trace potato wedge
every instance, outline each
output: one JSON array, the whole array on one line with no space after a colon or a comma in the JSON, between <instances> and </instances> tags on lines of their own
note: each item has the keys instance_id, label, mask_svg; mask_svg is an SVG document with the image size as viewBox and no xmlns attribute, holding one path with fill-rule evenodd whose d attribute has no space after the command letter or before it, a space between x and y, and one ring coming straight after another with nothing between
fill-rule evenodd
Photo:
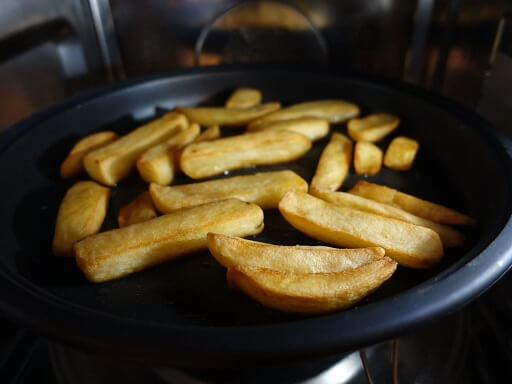
<instances>
[{"instance_id":1,"label":"potato wedge","mask_svg":"<svg viewBox=\"0 0 512 384\"><path fill-rule=\"evenodd\" d=\"M171 112L154 121L148 123L142 126L113 142L89 153L84 158L84 167L91 178L104 184L110 186L114 185L129 174L139 156L149 148L171 137L182 130L188 127L188 122L185 116L181 114Z\"/></svg>"},{"instance_id":2,"label":"potato wedge","mask_svg":"<svg viewBox=\"0 0 512 384\"><path fill-rule=\"evenodd\" d=\"M367 182L362 180L357 182L355 186L348 192L372 200L391 205L402 209L410 213L423 218L429 220L443 224L462 225L472 225L476 223L474 219L453 209L446 207L442 205L430 202L385 186Z\"/></svg>"},{"instance_id":3,"label":"potato wedge","mask_svg":"<svg viewBox=\"0 0 512 384\"><path fill-rule=\"evenodd\" d=\"M387 149L384 156L384 165L389 168L400 171L407 170L412 166L418 150L419 144L416 140L401 136L393 139Z\"/></svg>"},{"instance_id":4,"label":"potato wedge","mask_svg":"<svg viewBox=\"0 0 512 384\"><path fill-rule=\"evenodd\" d=\"M360 111L358 106L349 102L341 100L319 100L299 103L268 114L255 120L249 124L249 129L255 129L255 127L264 123L307 117L312 117L325 118L331 123L340 123L359 115Z\"/></svg>"},{"instance_id":5,"label":"potato wedge","mask_svg":"<svg viewBox=\"0 0 512 384\"><path fill-rule=\"evenodd\" d=\"M214 140L220 138L221 134L219 125L212 125L199 134L194 140L193 142L197 142Z\"/></svg>"},{"instance_id":6,"label":"potato wedge","mask_svg":"<svg viewBox=\"0 0 512 384\"><path fill-rule=\"evenodd\" d=\"M381 170L383 154L381 149L372 143L364 141L358 141L355 146L354 153L354 168L356 173L358 174L375 175Z\"/></svg>"},{"instance_id":7,"label":"potato wedge","mask_svg":"<svg viewBox=\"0 0 512 384\"><path fill-rule=\"evenodd\" d=\"M139 157L136 163L137 169L142 179L150 183L156 183L162 185L167 185L171 183L174 178L175 172L175 151L179 150L183 147L194 141L200 132L200 126L194 123L187 128L173 136L164 142L150 148Z\"/></svg>"},{"instance_id":8,"label":"potato wedge","mask_svg":"<svg viewBox=\"0 0 512 384\"><path fill-rule=\"evenodd\" d=\"M241 238L214 233L208 233L208 247L211 253L220 264L227 268L232 266L243 265L277 270L282 272L301 273L336 272L356 268L384 257L385 249L378 247L351 249L342 249L319 246L281 246L246 240Z\"/></svg>"},{"instance_id":9,"label":"potato wedge","mask_svg":"<svg viewBox=\"0 0 512 384\"><path fill-rule=\"evenodd\" d=\"M448 226L441 224L419 217L401 209L393 206L375 201L356 195L344 192L333 192L317 190L310 190L311 194L335 205L347 207L400 220L429 228L437 232L441 239L444 247L456 247L464 244L464 235L460 232Z\"/></svg>"},{"instance_id":10,"label":"potato wedge","mask_svg":"<svg viewBox=\"0 0 512 384\"><path fill-rule=\"evenodd\" d=\"M346 177L349 171L352 155L352 149L353 145L350 139L340 133L333 133L330 141L324 149L320 157L315 174L311 182L310 189L322 189L332 191L339 189Z\"/></svg>"},{"instance_id":11,"label":"potato wedge","mask_svg":"<svg viewBox=\"0 0 512 384\"><path fill-rule=\"evenodd\" d=\"M386 113L378 113L366 116L362 118L355 118L350 120L347 124L347 131L349 135L353 140L358 141L377 142L393 131L398 127L400 120L397 116Z\"/></svg>"},{"instance_id":12,"label":"potato wedge","mask_svg":"<svg viewBox=\"0 0 512 384\"><path fill-rule=\"evenodd\" d=\"M251 88L238 88L232 93L226 102L226 108L250 108L261 104L262 96L261 92L257 89Z\"/></svg>"},{"instance_id":13,"label":"potato wedge","mask_svg":"<svg viewBox=\"0 0 512 384\"><path fill-rule=\"evenodd\" d=\"M302 134L310 138L310 140L315 141L324 137L329 133L329 123L327 119L312 117L303 117L296 119L277 121L256 125L248 129L249 132L253 131L270 130L286 130Z\"/></svg>"},{"instance_id":14,"label":"potato wedge","mask_svg":"<svg viewBox=\"0 0 512 384\"><path fill-rule=\"evenodd\" d=\"M227 278L230 285L236 287L255 300L268 307L283 311L304 314L316 314L327 313L347 308L351 306L370 294L390 278L396 269L397 265L393 260L385 256L377 260L368 263L356 268L336 272L299 274L243 265L228 267Z\"/></svg>"},{"instance_id":15,"label":"potato wedge","mask_svg":"<svg viewBox=\"0 0 512 384\"><path fill-rule=\"evenodd\" d=\"M117 139L119 136L117 133L109 131L105 131L92 134L85 137L78 141L73 147L61 165L60 174L62 178L66 179L75 177L84 171L83 159L86 154Z\"/></svg>"},{"instance_id":16,"label":"potato wedge","mask_svg":"<svg viewBox=\"0 0 512 384\"><path fill-rule=\"evenodd\" d=\"M443 255L443 249L441 241L437 233L430 229L401 221L350 208L337 206L302 192L291 191L286 194L278 205L279 209L284 218L294 227L312 237L331 244L344 247L365 247L378 246L386 249L386 254L396 260L399 264L413 268L424 268L429 267L440 260Z\"/></svg>"},{"instance_id":17,"label":"potato wedge","mask_svg":"<svg viewBox=\"0 0 512 384\"><path fill-rule=\"evenodd\" d=\"M237 236L245 236L257 234L263 229L263 211L256 205L233 199L222 201L185 209L140 223L131 225L120 229L115 229L91 236L75 244L74 250L78 266L89 280L93 282L101 282L119 278L180 256L207 248L207 232L217 232Z\"/></svg>"},{"instance_id":18,"label":"potato wedge","mask_svg":"<svg viewBox=\"0 0 512 384\"><path fill-rule=\"evenodd\" d=\"M175 111L182 113L188 117L190 121L205 126L215 125L226 126L242 126L260 117L277 110L282 106L279 102L271 102L262 104L249 108L234 108L212 107L176 107Z\"/></svg>"},{"instance_id":19,"label":"potato wedge","mask_svg":"<svg viewBox=\"0 0 512 384\"><path fill-rule=\"evenodd\" d=\"M292 190L307 191L307 182L295 173L289 170L269 172L238 176L184 185L165 187L151 183L150 192L155 205L160 212L168 213L182 208L233 198L257 204L263 209L274 209L287 191Z\"/></svg>"},{"instance_id":20,"label":"potato wedge","mask_svg":"<svg viewBox=\"0 0 512 384\"><path fill-rule=\"evenodd\" d=\"M157 213L154 207L150 194L146 191L141 194L131 202L124 206L119 210L118 219L118 224L120 228L137 223L143 222L157 217Z\"/></svg>"},{"instance_id":21,"label":"potato wedge","mask_svg":"<svg viewBox=\"0 0 512 384\"><path fill-rule=\"evenodd\" d=\"M269 130L233 136L206 142L192 143L183 150L180 161L181 168L186 175L194 179L198 179L215 175L228 171L250 166L289 162L297 159L304 155L311 147L311 140L305 136L294 132Z\"/></svg>"},{"instance_id":22,"label":"potato wedge","mask_svg":"<svg viewBox=\"0 0 512 384\"><path fill-rule=\"evenodd\" d=\"M97 233L100 229L105 218L110 194L110 190L92 181L81 181L74 184L66 193L62 201L58 211L54 235L52 245L54 255L59 256L72 256L72 251L74 243L90 235Z\"/></svg>"}]
</instances>

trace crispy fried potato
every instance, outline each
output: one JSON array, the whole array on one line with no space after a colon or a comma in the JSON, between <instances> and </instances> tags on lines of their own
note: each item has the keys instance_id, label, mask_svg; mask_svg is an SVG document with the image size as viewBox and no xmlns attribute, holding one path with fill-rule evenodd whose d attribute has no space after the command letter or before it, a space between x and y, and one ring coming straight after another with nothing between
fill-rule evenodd
<instances>
[{"instance_id":1,"label":"crispy fried potato","mask_svg":"<svg viewBox=\"0 0 512 384\"><path fill-rule=\"evenodd\" d=\"M456 247L464 244L464 235L460 232L448 226L441 224L419 217L401 209L393 206L375 201L356 195L344 192L333 192L309 189L311 194L324 200L339 206L343 206L400 220L429 228L437 232L440 237L442 242L445 247Z\"/></svg>"},{"instance_id":2,"label":"crispy fried potato","mask_svg":"<svg viewBox=\"0 0 512 384\"><path fill-rule=\"evenodd\" d=\"M181 168L186 175L194 179L198 179L215 175L228 171L249 166L289 162L297 159L304 155L311 147L311 140L305 136L294 132L270 130L243 134L206 142L193 143L186 147L182 153L180 162Z\"/></svg>"},{"instance_id":3,"label":"crispy fried potato","mask_svg":"<svg viewBox=\"0 0 512 384\"><path fill-rule=\"evenodd\" d=\"M378 246L386 249L386 254L396 260L399 264L414 268L426 268L439 261L443 255L443 249L441 241L437 233L430 229L401 221L350 208L337 206L302 192L292 192L287 193L280 202L278 207L285 219L294 227L312 237L334 245L345 247L361 247Z\"/></svg>"},{"instance_id":4,"label":"crispy fried potato","mask_svg":"<svg viewBox=\"0 0 512 384\"><path fill-rule=\"evenodd\" d=\"M136 165L139 174L143 180L149 183L156 183L162 185L170 184L174 178L175 168L174 156L171 148L164 144L161 144L156 147L153 147L147 151L137 160Z\"/></svg>"},{"instance_id":5,"label":"crispy fried potato","mask_svg":"<svg viewBox=\"0 0 512 384\"><path fill-rule=\"evenodd\" d=\"M270 130L287 130L302 134L308 137L313 141L315 141L324 137L329 133L329 123L327 119L312 117L303 117L295 119L270 122L261 124L248 128L249 132L253 131Z\"/></svg>"},{"instance_id":6,"label":"crispy fried potato","mask_svg":"<svg viewBox=\"0 0 512 384\"><path fill-rule=\"evenodd\" d=\"M72 256L73 244L82 239L99 231L105 218L110 194L109 189L91 181L81 181L74 184L66 193L62 201L58 211L54 235L52 245L54 255L59 256Z\"/></svg>"},{"instance_id":7,"label":"crispy fried potato","mask_svg":"<svg viewBox=\"0 0 512 384\"><path fill-rule=\"evenodd\" d=\"M191 121L204 126L216 125L225 126L242 126L260 117L277 110L282 106L279 102L271 102L262 104L249 108L234 108L212 107L176 107L175 111L182 113L188 117Z\"/></svg>"},{"instance_id":8,"label":"crispy fried potato","mask_svg":"<svg viewBox=\"0 0 512 384\"><path fill-rule=\"evenodd\" d=\"M175 151L179 151L183 147L194 141L200 132L200 126L194 123L189 126L189 127L173 136L166 141L150 148L139 157L135 164L142 179L150 183L156 183L162 185L167 185L171 183L174 178L176 167Z\"/></svg>"},{"instance_id":9,"label":"crispy fried potato","mask_svg":"<svg viewBox=\"0 0 512 384\"><path fill-rule=\"evenodd\" d=\"M261 104L262 96L261 92L257 89L249 88L238 88L231 94L226 103L226 108L250 108Z\"/></svg>"},{"instance_id":10,"label":"crispy fried potato","mask_svg":"<svg viewBox=\"0 0 512 384\"><path fill-rule=\"evenodd\" d=\"M199 124L193 123L190 126L197 130L198 134L192 131L190 138L185 141L181 144L177 145L172 148L172 153L174 160L175 174L180 170L180 161L181 155L185 147L190 144L196 142L206 141L210 141L216 139L220 137L220 129L218 125L212 126L208 128L202 133L201 133Z\"/></svg>"},{"instance_id":11,"label":"crispy fried potato","mask_svg":"<svg viewBox=\"0 0 512 384\"><path fill-rule=\"evenodd\" d=\"M66 158L61 165L60 172L62 178L66 179L75 177L84 171L83 159L86 154L98 148L114 141L119 137L115 132L105 131L89 135L78 141L73 147Z\"/></svg>"},{"instance_id":12,"label":"crispy fried potato","mask_svg":"<svg viewBox=\"0 0 512 384\"><path fill-rule=\"evenodd\" d=\"M366 116L362 118L355 118L350 120L347 124L347 132L352 139L356 141L362 141L375 142L380 140L393 131L400 124L400 119L394 115L386 113L379 113Z\"/></svg>"},{"instance_id":13,"label":"crispy fried potato","mask_svg":"<svg viewBox=\"0 0 512 384\"><path fill-rule=\"evenodd\" d=\"M287 191L292 190L307 191L307 182L295 173L289 170L269 172L225 178L198 183L165 187L153 183L150 187L150 192L155 205L160 212L167 213L183 208L231 198L235 198L257 204L263 209L274 209Z\"/></svg>"},{"instance_id":14,"label":"crispy fried potato","mask_svg":"<svg viewBox=\"0 0 512 384\"><path fill-rule=\"evenodd\" d=\"M195 138L193 142L197 142L214 140L220 138L221 134L219 125L212 125L206 129Z\"/></svg>"},{"instance_id":15,"label":"crispy fried potato","mask_svg":"<svg viewBox=\"0 0 512 384\"><path fill-rule=\"evenodd\" d=\"M146 191L141 194L131 202L124 206L119 210L118 219L118 224L120 228L137 223L143 222L157 217L157 213L154 207L150 194Z\"/></svg>"},{"instance_id":16,"label":"crispy fried potato","mask_svg":"<svg viewBox=\"0 0 512 384\"><path fill-rule=\"evenodd\" d=\"M476 223L474 219L457 211L439 204L433 203L402 192L385 186L371 183L362 180L357 182L355 186L348 191L350 193L364 197L368 199L391 205L402 209L417 216L436 222L443 224L460 225L472 225Z\"/></svg>"},{"instance_id":17,"label":"crispy fried potato","mask_svg":"<svg viewBox=\"0 0 512 384\"><path fill-rule=\"evenodd\" d=\"M256 205L233 199L222 201L185 209L140 223L131 225L120 229L115 229L91 236L75 244L74 249L78 266L89 280L93 282L101 282L119 278L180 256L207 248L207 232L217 232L237 236L245 236L257 234L263 229L263 211Z\"/></svg>"},{"instance_id":18,"label":"crispy fried potato","mask_svg":"<svg viewBox=\"0 0 512 384\"><path fill-rule=\"evenodd\" d=\"M331 191L335 191L341 186L347 175L349 170L352 156L352 142L344 135L340 133L333 133L330 141L324 149L320 157L315 174L311 182L310 189L322 189Z\"/></svg>"},{"instance_id":19,"label":"crispy fried potato","mask_svg":"<svg viewBox=\"0 0 512 384\"><path fill-rule=\"evenodd\" d=\"M385 166L392 169L401 171L410 169L417 153L419 147L419 143L416 140L400 136L393 139L385 152L384 161Z\"/></svg>"},{"instance_id":20,"label":"crispy fried potato","mask_svg":"<svg viewBox=\"0 0 512 384\"><path fill-rule=\"evenodd\" d=\"M359 267L338 272L298 274L244 265L233 266L228 268L227 279L230 285L236 287L260 303L271 308L284 311L305 314L317 314L331 312L347 308L369 295L390 278L396 269L398 264L388 257L383 257Z\"/></svg>"},{"instance_id":21,"label":"crispy fried potato","mask_svg":"<svg viewBox=\"0 0 512 384\"><path fill-rule=\"evenodd\" d=\"M381 170L383 154L381 149L372 143L363 141L358 141L355 146L354 153L354 168L356 173L359 174L375 175Z\"/></svg>"},{"instance_id":22,"label":"crispy fried potato","mask_svg":"<svg viewBox=\"0 0 512 384\"><path fill-rule=\"evenodd\" d=\"M181 114L171 112L158 119L144 125L111 143L87 154L84 158L84 167L91 178L104 184L112 186L128 175L135 164L137 158L149 148L165 140L184 129L188 127L188 122L185 116Z\"/></svg>"},{"instance_id":23,"label":"crispy fried potato","mask_svg":"<svg viewBox=\"0 0 512 384\"><path fill-rule=\"evenodd\" d=\"M293 105L271 113L257 119L249 124L249 129L254 129L258 125L271 122L294 119L305 117L312 117L325 118L331 123L339 123L359 115L360 110L358 106L349 102L341 100L319 100L300 103Z\"/></svg>"},{"instance_id":24,"label":"crispy fried potato","mask_svg":"<svg viewBox=\"0 0 512 384\"><path fill-rule=\"evenodd\" d=\"M242 239L242 238L213 233L208 233L208 247L211 253L219 263L225 267L240 265L272 269L283 272L298 273L336 272L356 268L368 263L382 258L385 254L385 249L378 247L351 249L340 249L321 246L280 246Z\"/></svg>"}]
</instances>

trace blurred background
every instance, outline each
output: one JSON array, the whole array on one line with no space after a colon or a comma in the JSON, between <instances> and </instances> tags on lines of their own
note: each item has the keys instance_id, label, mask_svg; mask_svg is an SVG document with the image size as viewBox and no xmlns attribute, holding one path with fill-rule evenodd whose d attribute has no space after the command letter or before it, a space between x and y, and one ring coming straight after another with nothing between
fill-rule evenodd
<instances>
[{"instance_id":1,"label":"blurred background","mask_svg":"<svg viewBox=\"0 0 512 384\"><path fill-rule=\"evenodd\" d=\"M299 66L347 74L354 73L405 81L445 95L477 111L493 122L502 132L512 137L509 114L512 108L512 0L297 0L273 1L206 0L0 0L0 133L21 119L77 93L120 80L187 67L243 63ZM509 274L480 299L451 317L401 337L400 373L415 383L452 383L457 376L465 383L512 382L512 335L509 330L512 317L512 304L509 299L512 280ZM124 382L201 383L195 379L186 380L180 372L141 373L49 342L0 318L0 382L19 383L54 382L64 383L117 382L121 373ZM308 380L302 383L367 383L367 379L356 351L319 376L317 381ZM368 348L370 364L375 377L386 378L376 382L390 382L392 364L390 344Z\"/></svg>"},{"instance_id":2,"label":"blurred background","mask_svg":"<svg viewBox=\"0 0 512 384\"><path fill-rule=\"evenodd\" d=\"M32 113L78 92L117 80L197 65L216 65L230 63L274 63L294 65L306 65L343 73L361 73L403 80L444 94L471 107L478 109L507 130L506 124L493 111L501 106L509 108L512 88L510 56L512 49L512 28L506 17L512 8L511 0L328 0L318 1L298 0L276 1L194 0L2 0L0 13L0 131Z\"/></svg>"}]
</instances>

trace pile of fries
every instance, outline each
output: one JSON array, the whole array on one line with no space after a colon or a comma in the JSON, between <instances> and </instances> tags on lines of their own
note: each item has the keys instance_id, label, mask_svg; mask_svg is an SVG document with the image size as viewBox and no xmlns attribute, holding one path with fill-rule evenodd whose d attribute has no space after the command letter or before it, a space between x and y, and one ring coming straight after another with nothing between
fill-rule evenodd
<instances>
[{"instance_id":1,"label":"pile of fries","mask_svg":"<svg viewBox=\"0 0 512 384\"><path fill-rule=\"evenodd\" d=\"M399 171L410 169L420 145L413 138L395 137L384 154L375 143L391 133L400 125L399 117L386 113L372 114L359 119L360 110L357 105L343 100L325 100L305 102L285 107L278 102L262 103L262 93L255 89L240 88L231 95L224 107L179 107L121 137L113 132L99 132L86 137L74 145L61 167L61 177L67 179L86 173L93 180L79 181L68 190L59 208L53 242L54 255L75 257L78 266L91 282L103 282L119 278L184 255L207 249L227 271L227 282L263 304L278 310L307 314L319 314L347 308L367 296L392 276L398 265L411 268L427 268L442 260L445 248L461 246L465 236L451 225L471 225L476 222L470 217L447 207L420 199L388 187L360 180L349 192L339 191L352 167L357 174L374 175L384 166ZM193 181L224 174L228 171L260 165L293 162L308 152L313 142L327 136L333 124L345 124L348 136L340 132L333 132L319 159L314 177L309 183L291 170L264 172L218 178L171 186L176 174L182 172ZM264 210L277 209L292 227L331 246L280 246L242 239L261 232L264 227ZM117 212L119 228L99 233L107 212L110 190L135 169L149 186L147 190ZM221 126L233 131L246 129L228 137L221 137Z\"/></svg>"}]
</instances>

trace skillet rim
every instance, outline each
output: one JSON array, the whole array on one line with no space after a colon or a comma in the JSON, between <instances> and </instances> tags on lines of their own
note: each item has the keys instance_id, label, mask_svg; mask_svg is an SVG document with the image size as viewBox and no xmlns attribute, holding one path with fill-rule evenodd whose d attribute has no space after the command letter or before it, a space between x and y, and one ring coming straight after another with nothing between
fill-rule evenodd
<instances>
[{"instance_id":1,"label":"skillet rim","mask_svg":"<svg viewBox=\"0 0 512 384\"><path fill-rule=\"evenodd\" d=\"M392 297L347 311L321 317L301 319L290 323L268 324L260 326L226 327L214 326L172 326L132 319L121 319L117 316L76 305L45 291L21 276L0 268L0 292L10 292L0 298L0 312L23 324L64 343L99 351L110 351L131 359L191 366L210 364L217 366L259 361L266 362L311 357L341 352L377 342L458 309L481 294L505 274L512 264L512 197L512 178L504 178L503 183L510 198L499 222L463 257L473 256L469 263L464 264L457 262L439 274L412 288ZM80 107L88 102L111 93L172 78L195 77L253 71L278 72L283 70L249 66L222 66L185 69L127 80L80 94L34 115L13 126L0 136L0 154L12 143L29 132L30 128L65 111ZM286 68L287 72L307 76L336 77L409 94L445 110L471 125L495 151L496 158L503 167L504 174L512 175L511 145L507 138L498 136L492 125L471 110L435 93L398 81L369 76L322 73ZM478 254L473 250L483 244L490 243ZM352 332L335 332L349 326ZM364 329L363 324L371 324L373 328ZM379 316L379 322L374 322L375 315Z\"/></svg>"}]
</instances>

